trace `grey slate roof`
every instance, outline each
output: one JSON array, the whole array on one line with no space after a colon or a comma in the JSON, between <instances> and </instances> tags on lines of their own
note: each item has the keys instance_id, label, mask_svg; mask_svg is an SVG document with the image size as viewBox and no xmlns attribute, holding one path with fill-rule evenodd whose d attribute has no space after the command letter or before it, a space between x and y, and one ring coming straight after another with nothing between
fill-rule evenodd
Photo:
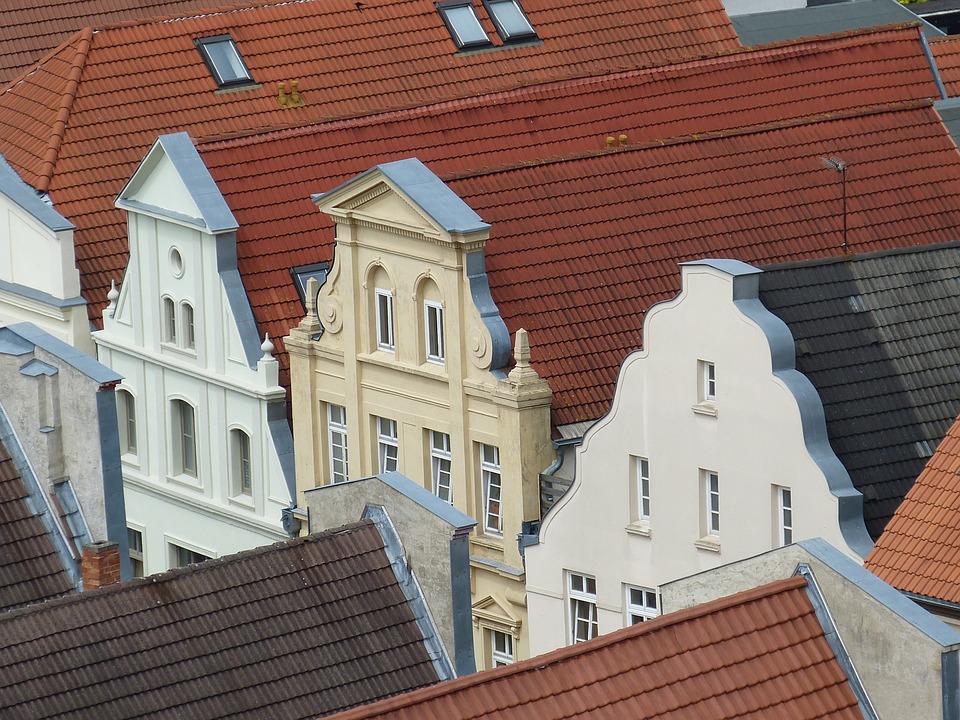
<instances>
[{"instance_id":1,"label":"grey slate roof","mask_svg":"<svg viewBox=\"0 0 960 720\"><path fill-rule=\"evenodd\" d=\"M437 682L438 674L391 565L380 533L374 523L363 521L345 527L10 612L0 616L0 717L141 718L303 718L319 716Z\"/></svg>"},{"instance_id":2,"label":"grey slate roof","mask_svg":"<svg viewBox=\"0 0 960 720\"><path fill-rule=\"evenodd\" d=\"M0 440L0 612L62 596L73 591L73 585L45 528L31 506L28 492L4 443Z\"/></svg>"},{"instance_id":3,"label":"grey slate roof","mask_svg":"<svg viewBox=\"0 0 960 720\"><path fill-rule=\"evenodd\" d=\"M960 410L960 245L951 245L765 268L760 277L760 299L766 307L787 323L796 340L797 368L816 386L824 406L828 434L832 447L864 497L864 514L868 532L876 540Z\"/></svg>"},{"instance_id":4,"label":"grey slate roof","mask_svg":"<svg viewBox=\"0 0 960 720\"><path fill-rule=\"evenodd\" d=\"M764 44L806 37L810 37L886 25L920 21L925 37L940 36L945 34L929 23L921 20L913 13L895 0L853 0L846 2L841 2L795 9L750 14L731 17L731 21L743 45L748 46Z\"/></svg>"}]
</instances>

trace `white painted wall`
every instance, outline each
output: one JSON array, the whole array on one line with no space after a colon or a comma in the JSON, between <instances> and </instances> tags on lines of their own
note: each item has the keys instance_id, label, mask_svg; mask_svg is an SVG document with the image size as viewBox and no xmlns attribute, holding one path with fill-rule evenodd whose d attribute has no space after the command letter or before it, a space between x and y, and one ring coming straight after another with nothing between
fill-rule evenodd
<instances>
[{"instance_id":1,"label":"white painted wall","mask_svg":"<svg viewBox=\"0 0 960 720\"><path fill-rule=\"evenodd\" d=\"M765 12L803 8L807 6L806 0L723 0L723 5L729 16L733 16Z\"/></svg>"},{"instance_id":2,"label":"white painted wall","mask_svg":"<svg viewBox=\"0 0 960 720\"><path fill-rule=\"evenodd\" d=\"M677 299L652 307L644 322L644 348L629 355L623 364L611 412L587 432L577 454L577 476L571 489L543 520L539 545L526 549L526 566L532 655L567 644L565 569L596 576L600 633L624 626L624 583L653 588L665 582L774 548L778 541L773 485L785 485L793 489L794 539L821 536L859 561L839 530L837 498L829 490L824 473L811 456L805 443L797 397L782 377L773 375L769 335L733 302L734 282L750 282L706 264L683 266L683 289ZM697 544L703 535L700 512L705 498L699 470L715 470L720 476L720 532L716 546L707 549ZM648 525L631 524L630 455L649 458L651 511ZM715 362L718 388L714 415L698 412L698 359ZM780 321L765 312L781 331L788 332ZM820 401L807 382L817 408Z\"/></svg>"}]
</instances>

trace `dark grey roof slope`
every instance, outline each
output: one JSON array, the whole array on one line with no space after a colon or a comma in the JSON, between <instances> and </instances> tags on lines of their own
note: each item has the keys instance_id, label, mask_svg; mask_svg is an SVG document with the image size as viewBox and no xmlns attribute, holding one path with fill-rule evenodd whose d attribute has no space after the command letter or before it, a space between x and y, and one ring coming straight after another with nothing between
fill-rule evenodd
<instances>
[{"instance_id":1,"label":"dark grey roof slope","mask_svg":"<svg viewBox=\"0 0 960 720\"><path fill-rule=\"evenodd\" d=\"M335 530L6 613L0 616L0 717L33 718L297 718L316 717L437 682L439 678L375 524L365 521Z\"/></svg>"},{"instance_id":2,"label":"dark grey roof slope","mask_svg":"<svg viewBox=\"0 0 960 720\"><path fill-rule=\"evenodd\" d=\"M929 23L921 20L913 13L895 0L853 0L846 2L841 2L795 9L750 14L731 17L731 21L743 46L750 46L862 29L871 27L920 21L925 36L943 36L943 32Z\"/></svg>"},{"instance_id":3,"label":"dark grey roof slope","mask_svg":"<svg viewBox=\"0 0 960 720\"><path fill-rule=\"evenodd\" d=\"M73 591L73 586L49 537L43 524L30 506L29 494L5 445L0 440L0 612L62 596Z\"/></svg>"},{"instance_id":4,"label":"dark grey roof slope","mask_svg":"<svg viewBox=\"0 0 960 720\"><path fill-rule=\"evenodd\" d=\"M760 275L760 298L764 305L786 322L796 339L797 367L816 387L823 403L830 443L864 497L864 514L868 532L876 540L921 471L925 463L960 412L960 246L951 245L768 268Z\"/></svg>"}]
</instances>

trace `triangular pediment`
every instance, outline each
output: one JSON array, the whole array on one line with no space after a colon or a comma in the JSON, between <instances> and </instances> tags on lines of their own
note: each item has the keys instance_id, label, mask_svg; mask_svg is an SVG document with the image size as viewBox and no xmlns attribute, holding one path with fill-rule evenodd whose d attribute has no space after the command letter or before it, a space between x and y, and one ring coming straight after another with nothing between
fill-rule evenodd
<instances>
[{"instance_id":1,"label":"triangular pediment","mask_svg":"<svg viewBox=\"0 0 960 720\"><path fill-rule=\"evenodd\" d=\"M492 623L519 628L521 621L520 617L510 609L510 603L496 594L492 594L473 602L472 611L474 618L485 620Z\"/></svg>"}]
</instances>

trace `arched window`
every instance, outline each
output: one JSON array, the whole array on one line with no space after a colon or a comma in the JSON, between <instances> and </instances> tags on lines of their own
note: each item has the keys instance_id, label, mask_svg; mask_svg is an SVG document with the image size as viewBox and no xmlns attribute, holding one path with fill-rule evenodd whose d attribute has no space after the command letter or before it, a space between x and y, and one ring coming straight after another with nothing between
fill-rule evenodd
<instances>
[{"instance_id":1,"label":"arched window","mask_svg":"<svg viewBox=\"0 0 960 720\"><path fill-rule=\"evenodd\" d=\"M183 339L183 347L190 349L195 349L194 307L186 301L181 304L182 329Z\"/></svg>"},{"instance_id":2,"label":"arched window","mask_svg":"<svg viewBox=\"0 0 960 720\"><path fill-rule=\"evenodd\" d=\"M161 332L162 341L168 343L177 344L177 326L176 309L174 301L168 297L162 298L162 327Z\"/></svg>"},{"instance_id":3,"label":"arched window","mask_svg":"<svg viewBox=\"0 0 960 720\"><path fill-rule=\"evenodd\" d=\"M137 455L137 430L136 403L133 394L125 389L118 387L116 397L118 416L118 426L121 454Z\"/></svg>"},{"instance_id":4,"label":"arched window","mask_svg":"<svg viewBox=\"0 0 960 720\"><path fill-rule=\"evenodd\" d=\"M422 314L421 337L424 350L423 361L443 365L445 361L445 352L444 313L442 299L439 289L433 281L428 279L421 286L418 293L422 306Z\"/></svg>"},{"instance_id":5,"label":"arched window","mask_svg":"<svg viewBox=\"0 0 960 720\"><path fill-rule=\"evenodd\" d=\"M174 462L174 473L194 477L198 476L195 410L193 406L183 400L175 399L171 403L173 456Z\"/></svg>"},{"instance_id":6,"label":"arched window","mask_svg":"<svg viewBox=\"0 0 960 720\"><path fill-rule=\"evenodd\" d=\"M251 445L249 434L239 429L231 429L230 434L231 468L233 495L253 496L252 484Z\"/></svg>"}]
</instances>

